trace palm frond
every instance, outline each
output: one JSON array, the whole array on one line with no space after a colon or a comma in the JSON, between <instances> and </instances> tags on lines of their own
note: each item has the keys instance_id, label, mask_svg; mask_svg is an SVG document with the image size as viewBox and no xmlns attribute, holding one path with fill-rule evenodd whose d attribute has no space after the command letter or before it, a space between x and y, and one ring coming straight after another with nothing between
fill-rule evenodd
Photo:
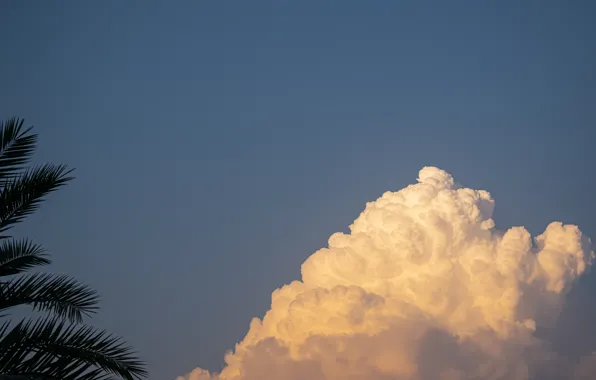
<instances>
[{"instance_id":1,"label":"palm frond","mask_svg":"<svg viewBox=\"0 0 596 380\"><path fill-rule=\"evenodd\" d=\"M98 309L97 304L99 300L96 292L86 285L82 284L66 275L60 275L36 273L36 274L22 276L0 285L0 311L20 305L31 305L34 310L47 311L54 313L58 317L67 318L73 322L81 322L84 315L90 315Z\"/></svg>"},{"instance_id":2,"label":"palm frond","mask_svg":"<svg viewBox=\"0 0 596 380\"><path fill-rule=\"evenodd\" d=\"M0 245L0 277L5 276L14 275L30 269L36 266L47 265L51 263L50 259L44 254L44 250L40 245L34 244L27 239L23 239L19 240L4 240Z\"/></svg>"},{"instance_id":3,"label":"palm frond","mask_svg":"<svg viewBox=\"0 0 596 380\"><path fill-rule=\"evenodd\" d=\"M74 178L69 176L72 171L64 165L45 164L28 170L16 177L9 179L6 184L0 191L0 233L4 232L38 209L45 196L51 193L64 185Z\"/></svg>"},{"instance_id":4,"label":"palm frond","mask_svg":"<svg viewBox=\"0 0 596 380\"><path fill-rule=\"evenodd\" d=\"M0 343L0 374L11 375L31 375L46 379L105 380L111 375L128 380L140 379L147 376L145 363L136 358L132 349L121 339L102 330L98 330L90 326L70 325L56 319L52 318L33 321L23 321L16 325L9 333L5 334Z\"/></svg>"},{"instance_id":5,"label":"palm frond","mask_svg":"<svg viewBox=\"0 0 596 380\"><path fill-rule=\"evenodd\" d=\"M37 134L31 134L32 127L23 130L24 119L12 118L4 122L0 122L0 182L16 174L22 170L22 166L27 163L36 148L37 138Z\"/></svg>"},{"instance_id":6,"label":"palm frond","mask_svg":"<svg viewBox=\"0 0 596 380\"><path fill-rule=\"evenodd\" d=\"M51 263L42 248L27 239L12 239L4 233L38 209L47 196L74 178L69 175L73 172L64 165L45 164L30 168L26 167L35 150L38 137L30 128L23 128L23 119L13 118L0 123L0 278L7 277L0 282L0 317L6 317L5 311L20 305L30 306L37 311L49 312L51 317L35 320L23 320L15 325L9 321L0 324L0 380L106 380L114 378L133 380L147 377L146 364L138 359L130 346L119 338L97 329L79 324L85 315L89 315L97 310L98 296L94 290L65 275L41 274L21 275L32 268Z\"/></svg>"}]
</instances>

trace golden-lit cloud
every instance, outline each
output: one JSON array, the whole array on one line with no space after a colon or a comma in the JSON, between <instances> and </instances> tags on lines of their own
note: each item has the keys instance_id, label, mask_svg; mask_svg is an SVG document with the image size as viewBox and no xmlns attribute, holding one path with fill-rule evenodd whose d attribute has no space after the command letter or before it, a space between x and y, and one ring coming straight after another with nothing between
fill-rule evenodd
<instances>
[{"instance_id":1,"label":"golden-lit cloud","mask_svg":"<svg viewBox=\"0 0 596 380\"><path fill-rule=\"evenodd\" d=\"M374 202L370 202L350 227L350 234L336 233L330 237L328 247L315 252L302 264L302 279L273 291L271 307L262 320L254 318L247 334L225 358L226 366L218 375L199 368L179 380L430 380L497 379L518 380L544 378L568 369L564 378L579 378L596 366L594 358L583 358L579 364L559 359L535 333L536 328L551 326L561 308L564 295L591 264L594 254L577 226L551 223L542 234L534 238L521 226L502 231L495 228L492 216L494 201L487 191L464 188L456 185L451 175L435 167L425 167L420 171L417 183L396 192L387 192Z\"/></svg>"}]
</instances>

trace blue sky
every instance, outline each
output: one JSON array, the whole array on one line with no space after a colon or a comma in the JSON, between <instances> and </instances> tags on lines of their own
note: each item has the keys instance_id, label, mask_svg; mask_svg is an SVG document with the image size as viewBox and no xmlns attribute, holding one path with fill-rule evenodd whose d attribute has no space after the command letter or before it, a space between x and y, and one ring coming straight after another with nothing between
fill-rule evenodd
<instances>
[{"instance_id":1,"label":"blue sky","mask_svg":"<svg viewBox=\"0 0 596 380\"><path fill-rule=\"evenodd\" d=\"M102 294L102 311L92 322L125 336L150 364L151 379L171 379L199 365L213 369L220 367L222 354L244 335L251 317L264 314L273 289L298 277L302 260L324 245L331 232L344 231L365 205L385 191L398 189L415 181L419 168L433 164L450 172L464 185L489 190L496 199L495 219L500 228L521 224L537 234L552 220L578 224L586 234L596 237L595 209L596 51L593 3L542 1L483 3L459 2L204 2L190 1L2 2L0 30L0 117L20 116L36 126L41 138L38 161L64 162L76 168L77 181L59 193L20 230L53 251L56 271L71 273L93 285ZM582 304L585 316L568 319L574 323L587 323L590 308ZM590 279L582 285L586 293L591 288Z\"/></svg>"}]
</instances>

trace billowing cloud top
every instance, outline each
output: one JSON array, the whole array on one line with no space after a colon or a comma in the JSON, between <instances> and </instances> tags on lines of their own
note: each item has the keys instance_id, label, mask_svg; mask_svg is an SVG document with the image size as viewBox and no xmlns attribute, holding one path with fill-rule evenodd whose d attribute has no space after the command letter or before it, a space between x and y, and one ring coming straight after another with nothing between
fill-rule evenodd
<instances>
[{"instance_id":1,"label":"billowing cloud top","mask_svg":"<svg viewBox=\"0 0 596 380\"><path fill-rule=\"evenodd\" d=\"M505 231L496 230L492 218L494 202L487 191L457 187L451 174L434 167L425 167L419 172L418 183L396 192L387 192L374 202L370 202L351 226L349 234L337 233L330 237L328 247L315 252L302 264L302 279L273 291L271 308L262 320L253 319L246 337L225 357L226 367L217 375L198 368L180 380L399 380L528 379L549 378L570 370L535 335L536 328L552 324L571 285L590 265L594 255L578 227L552 222L541 235L533 239L524 227L515 227ZM581 358L582 368L596 368L589 359ZM569 371L564 377L573 378Z\"/></svg>"}]
</instances>

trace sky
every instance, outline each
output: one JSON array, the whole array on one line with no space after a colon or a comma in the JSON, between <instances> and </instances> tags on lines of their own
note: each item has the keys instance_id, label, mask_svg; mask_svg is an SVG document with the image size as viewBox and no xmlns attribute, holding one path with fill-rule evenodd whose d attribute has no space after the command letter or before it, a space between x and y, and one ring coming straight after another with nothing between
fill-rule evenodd
<instances>
[{"instance_id":1,"label":"sky","mask_svg":"<svg viewBox=\"0 0 596 380\"><path fill-rule=\"evenodd\" d=\"M397 190L413 182L422 166L433 165L448 171L468 187L489 190L496 201L494 219L499 228L522 225L537 235L553 220L579 225L586 235L596 237L595 199L596 47L595 5L588 1L565 2L543 1L484 3L454 2L205 2L181 1L0 2L0 117L21 116L41 134L37 161L65 162L76 169L77 180L59 192L18 230L52 251L55 271L71 274L97 288L102 298L100 313L91 322L125 337L149 364L150 380L172 379L198 366L219 371L224 353L243 337L252 317L261 317L271 304L271 290L300 277L300 265L336 231L345 231L366 205L388 190ZM588 303L596 290L596 278L588 275L570 297L570 308L581 308L582 313L570 313L565 323L587 325L596 315L596 306ZM596 339L584 334L564 338L586 349L596 347Z\"/></svg>"}]
</instances>

